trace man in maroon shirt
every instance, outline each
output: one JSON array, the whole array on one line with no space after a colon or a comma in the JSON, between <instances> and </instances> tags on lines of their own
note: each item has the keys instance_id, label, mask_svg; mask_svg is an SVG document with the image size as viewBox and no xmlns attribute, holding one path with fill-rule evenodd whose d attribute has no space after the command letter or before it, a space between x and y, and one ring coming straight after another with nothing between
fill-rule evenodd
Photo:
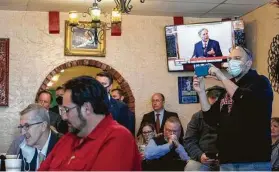
<instances>
[{"instance_id":1,"label":"man in maroon shirt","mask_svg":"<svg viewBox=\"0 0 279 172\"><path fill-rule=\"evenodd\" d=\"M69 133L65 135L61 138L47 158L41 165L39 170L46 171L46 170L55 171L67 170L68 171L133 171L137 171L141 170L141 159L134 139L130 132L124 127L117 123L108 112L108 108L105 102L106 102L108 98L107 93L103 86L97 81L91 77L87 76L81 76L68 81L65 85L65 93L63 98L62 119L68 122L68 124L71 129Z\"/></svg>"}]
</instances>

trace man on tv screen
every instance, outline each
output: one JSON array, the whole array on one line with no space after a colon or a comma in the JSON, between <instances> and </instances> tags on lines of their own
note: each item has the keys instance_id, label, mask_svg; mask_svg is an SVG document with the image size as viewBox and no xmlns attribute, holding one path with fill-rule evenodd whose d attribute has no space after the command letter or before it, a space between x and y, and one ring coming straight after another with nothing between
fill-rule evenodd
<instances>
[{"instance_id":1,"label":"man on tv screen","mask_svg":"<svg viewBox=\"0 0 279 172\"><path fill-rule=\"evenodd\" d=\"M209 39L208 30L209 29L203 28L197 32L202 40L196 43L194 49L193 58L202 57L215 57L222 56L222 53L219 44L219 42L211 39Z\"/></svg>"}]
</instances>

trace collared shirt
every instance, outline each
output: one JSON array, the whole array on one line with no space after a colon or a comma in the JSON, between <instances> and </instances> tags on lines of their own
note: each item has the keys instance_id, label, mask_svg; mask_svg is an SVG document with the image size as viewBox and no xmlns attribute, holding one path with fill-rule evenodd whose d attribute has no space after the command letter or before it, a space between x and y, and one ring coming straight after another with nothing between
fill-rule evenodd
<instances>
[{"instance_id":1,"label":"collared shirt","mask_svg":"<svg viewBox=\"0 0 279 172\"><path fill-rule=\"evenodd\" d=\"M87 137L81 138L72 133L68 133L62 137L48 156L46 160L42 163L39 170L44 171L50 170L51 171L59 171L63 170L72 171L96 171L100 170L111 171L141 171L141 158L135 141L133 137L129 131L115 121L113 119L111 115L107 115L93 130Z\"/></svg>"},{"instance_id":2,"label":"collared shirt","mask_svg":"<svg viewBox=\"0 0 279 172\"><path fill-rule=\"evenodd\" d=\"M160 123L160 127L161 127L164 114L165 109L163 109L158 112L154 111L154 117L156 122L157 116L156 114L160 114L159 117Z\"/></svg>"},{"instance_id":3,"label":"collared shirt","mask_svg":"<svg viewBox=\"0 0 279 172\"><path fill-rule=\"evenodd\" d=\"M144 153L145 157L147 160L158 159L163 156L170 152L170 144L168 143L161 145L157 145L153 139L151 140L150 140L146 148ZM180 143L179 145L175 150L177 154L178 154L181 159L186 161L190 159L187 153L184 148Z\"/></svg>"},{"instance_id":4,"label":"collared shirt","mask_svg":"<svg viewBox=\"0 0 279 172\"><path fill-rule=\"evenodd\" d=\"M202 40L203 48L206 48L208 44L208 41L205 42L203 41Z\"/></svg>"},{"instance_id":5,"label":"collared shirt","mask_svg":"<svg viewBox=\"0 0 279 172\"><path fill-rule=\"evenodd\" d=\"M45 144L42 149L42 150L37 149L38 154L37 158L36 169L38 169L40 164L39 163L39 155L40 153L44 155L45 158L47 156L47 152L50 139L51 135L51 131L50 130L48 138Z\"/></svg>"}]
</instances>

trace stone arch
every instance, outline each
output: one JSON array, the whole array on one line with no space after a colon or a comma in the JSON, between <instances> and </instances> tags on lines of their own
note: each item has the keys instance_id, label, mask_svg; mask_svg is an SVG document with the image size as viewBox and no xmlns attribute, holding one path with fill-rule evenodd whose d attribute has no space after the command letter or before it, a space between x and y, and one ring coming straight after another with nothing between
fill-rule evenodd
<instances>
[{"instance_id":1,"label":"stone arch","mask_svg":"<svg viewBox=\"0 0 279 172\"><path fill-rule=\"evenodd\" d=\"M122 77L120 73L110 66L101 62L95 60L87 59L83 59L79 60L76 60L67 62L63 64L62 64L51 71L44 80L39 89L38 92L43 90L47 89L47 85L51 80L52 77L59 73L62 69L66 70L65 69L78 66L83 66L94 67L99 68L110 73L113 77L114 80L119 84L121 88L126 94L128 101L128 106L132 112L135 112L135 100L133 94L129 85L127 81Z\"/></svg>"}]
</instances>

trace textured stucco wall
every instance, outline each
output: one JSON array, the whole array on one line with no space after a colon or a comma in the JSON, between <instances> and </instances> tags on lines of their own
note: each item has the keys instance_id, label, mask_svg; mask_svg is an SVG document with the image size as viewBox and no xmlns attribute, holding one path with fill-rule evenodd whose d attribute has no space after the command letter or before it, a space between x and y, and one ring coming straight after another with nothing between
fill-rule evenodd
<instances>
[{"instance_id":1,"label":"textured stucco wall","mask_svg":"<svg viewBox=\"0 0 279 172\"><path fill-rule=\"evenodd\" d=\"M136 111L137 129L143 114L151 110L150 97L154 92L162 92L166 97L166 110L177 111L185 128L192 114L200 108L199 104L183 105L179 105L178 99L177 76L181 76L192 75L192 73L168 73L167 69L164 31L164 27L173 23L172 17L123 16L123 22L122 26L123 32L121 37L111 37L109 30L107 36L107 54L105 58L83 57L68 57L64 56L64 20L69 16L65 13L60 13L60 26L61 30L60 34L54 35L48 34L48 13L42 12L22 12L0 11L0 37L5 37L10 38L10 80L9 107L0 107L0 152L5 152L15 135L18 134L17 126L19 122L18 112L34 100L35 95L41 83L50 71L56 67L66 62L82 58L86 58L98 60L111 66L119 72L128 82L133 92L136 102ZM184 22L189 23L209 21L219 19L205 19L185 18ZM215 84L210 81L210 85Z\"/></svg>"},{"instance_id":2,"label":"textured stucco wall","mask_svg":"<svg viewBox=\"0 0 279 172\"><path fill-rule=\"evenodd\" d=\"M260 74L268 76L268 52L270 48L270 45L273 39L279 32L279 9L274 6L267 4L248 14L242 17L245 23L245 28L247 44L247 47L252 50L254 57L255 57L254 66ZM273 111L272 115L278 117L279 117L279 93L275 92L274 91Z\"/></svg>"}]
</instances>

